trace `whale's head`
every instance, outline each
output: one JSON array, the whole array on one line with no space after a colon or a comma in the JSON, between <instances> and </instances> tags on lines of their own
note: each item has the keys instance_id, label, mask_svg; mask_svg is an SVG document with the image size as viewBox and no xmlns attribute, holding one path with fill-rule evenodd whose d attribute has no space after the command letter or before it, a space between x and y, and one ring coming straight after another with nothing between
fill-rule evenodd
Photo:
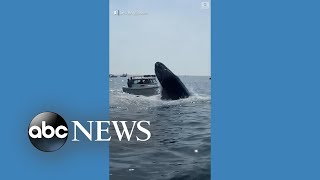
<instances>
[{"instance_id":1,"label":"whale's head","mask_svg":"<svg viewBox=\"0 0 320 180\"><path fill-rule=\"evenodd\" d=\"M164 64L160 62L156 62L155 65L155 73L157 77L157 78L162 85L162 83L163 81L169 78L173 78L171 77L175 76L171 71L171 70L167 68Z\"/></svg>"},{"instance_id":2,"label":"whale's head","mask_svg":"<svg viewBox=\"0 0 320 180\"><path fill-rule=\"evenodd\" d=\"M156 62L155 65L155 73L159 82L160 82L162 89L162 93L161 91L162 97L162 99L168 99L175 100L177 99L189 97L189 93L186 87L185 86L177 76L168 68L162 63L160 62Z\"/></svg>"}]
</instances>

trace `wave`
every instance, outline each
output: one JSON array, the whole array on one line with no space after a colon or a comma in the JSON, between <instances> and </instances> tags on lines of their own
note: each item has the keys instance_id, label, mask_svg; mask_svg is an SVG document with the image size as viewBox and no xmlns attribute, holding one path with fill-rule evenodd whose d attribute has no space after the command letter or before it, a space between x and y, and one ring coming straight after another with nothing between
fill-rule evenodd
<instances>
[{"instance_id":1,"label":"wave","mask_svg":"<svg viewBox=\"0 0 320 180\"><path fill-rule=\"evenodd\" d=\"M179 106L191 104L206 103L210 103L211 101L211 96L209 95L201 94L191 91L191 96L188 98L181 99L177 100L161 100L161 95L149 96L139 96L126 93L122 92L122 90L110 90L110 108L122 108L127 107L138 106L141 108L148 108L166 106Z\"/></svg>"}]
</instances>

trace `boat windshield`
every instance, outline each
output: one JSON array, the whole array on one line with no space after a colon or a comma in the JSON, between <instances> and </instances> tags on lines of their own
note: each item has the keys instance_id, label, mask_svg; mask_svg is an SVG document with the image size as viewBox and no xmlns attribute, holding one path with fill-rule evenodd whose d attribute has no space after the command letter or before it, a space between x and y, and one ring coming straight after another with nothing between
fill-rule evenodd
<instances>
[{"instance_id":1,"label":"boat windshield","mask_svg":"<svg viewBox=\"0 0 320 180\"><path fill-rule=\"evenodd\" d=\"M156 83L155 79L134 79L133 82L133 84L149 84Z\"/></svg>"}]
</instances>

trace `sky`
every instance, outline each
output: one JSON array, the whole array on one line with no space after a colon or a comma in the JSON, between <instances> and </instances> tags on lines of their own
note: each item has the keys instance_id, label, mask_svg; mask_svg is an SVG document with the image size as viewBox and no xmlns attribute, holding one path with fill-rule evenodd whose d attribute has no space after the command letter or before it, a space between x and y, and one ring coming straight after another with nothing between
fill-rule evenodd
<instances>
[{"instance_id":1,"label":"sky","mask_svg":"<svg viewBox=\"0 0 320 180\"><path fill-rule=\"evenodd\" d=\"M201 4L202 0L110 0L110 24L109 26L110 30L109 34L110 40L110 51L109 70L111 74L121 74L125 73L137 75L148 74L154 74L154 63L158 61L163 63L177 75L187 75L210 76L210 52L210 9L202 9ZM146 14L144 15L113 15L118 10L121 12L138 12Z\"/></svg>"}]
</instances>

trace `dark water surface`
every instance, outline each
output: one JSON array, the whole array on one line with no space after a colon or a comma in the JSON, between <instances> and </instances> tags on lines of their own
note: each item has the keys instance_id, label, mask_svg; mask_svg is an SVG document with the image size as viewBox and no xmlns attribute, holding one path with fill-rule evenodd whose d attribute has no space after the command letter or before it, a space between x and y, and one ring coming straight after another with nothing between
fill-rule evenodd
<instances>
[{"instance_id":1,"label":"dark water surface","mask_svg":"<svg viewBox=\"0 0 320 180\"><path fill-rule=\"evenodd\" d=\"M170 179L201 180L210 179L210 141L211 135L210 126L211 108L210 110L211 98L210 79L207 77L185 76L180 78L192 94L190 98L173 101L164 101L160 99L160 95L148 97L131 95L122 92L122 86L126 86L126 78L110 78L110 116L112 120L117 120L138 121L145 120L150 121L151 126L145 126L151 131L151 137L147 142L127 141L116 142L112 139L110 143L110 180L155 180Z\"/></svg>"}]
</instances>

